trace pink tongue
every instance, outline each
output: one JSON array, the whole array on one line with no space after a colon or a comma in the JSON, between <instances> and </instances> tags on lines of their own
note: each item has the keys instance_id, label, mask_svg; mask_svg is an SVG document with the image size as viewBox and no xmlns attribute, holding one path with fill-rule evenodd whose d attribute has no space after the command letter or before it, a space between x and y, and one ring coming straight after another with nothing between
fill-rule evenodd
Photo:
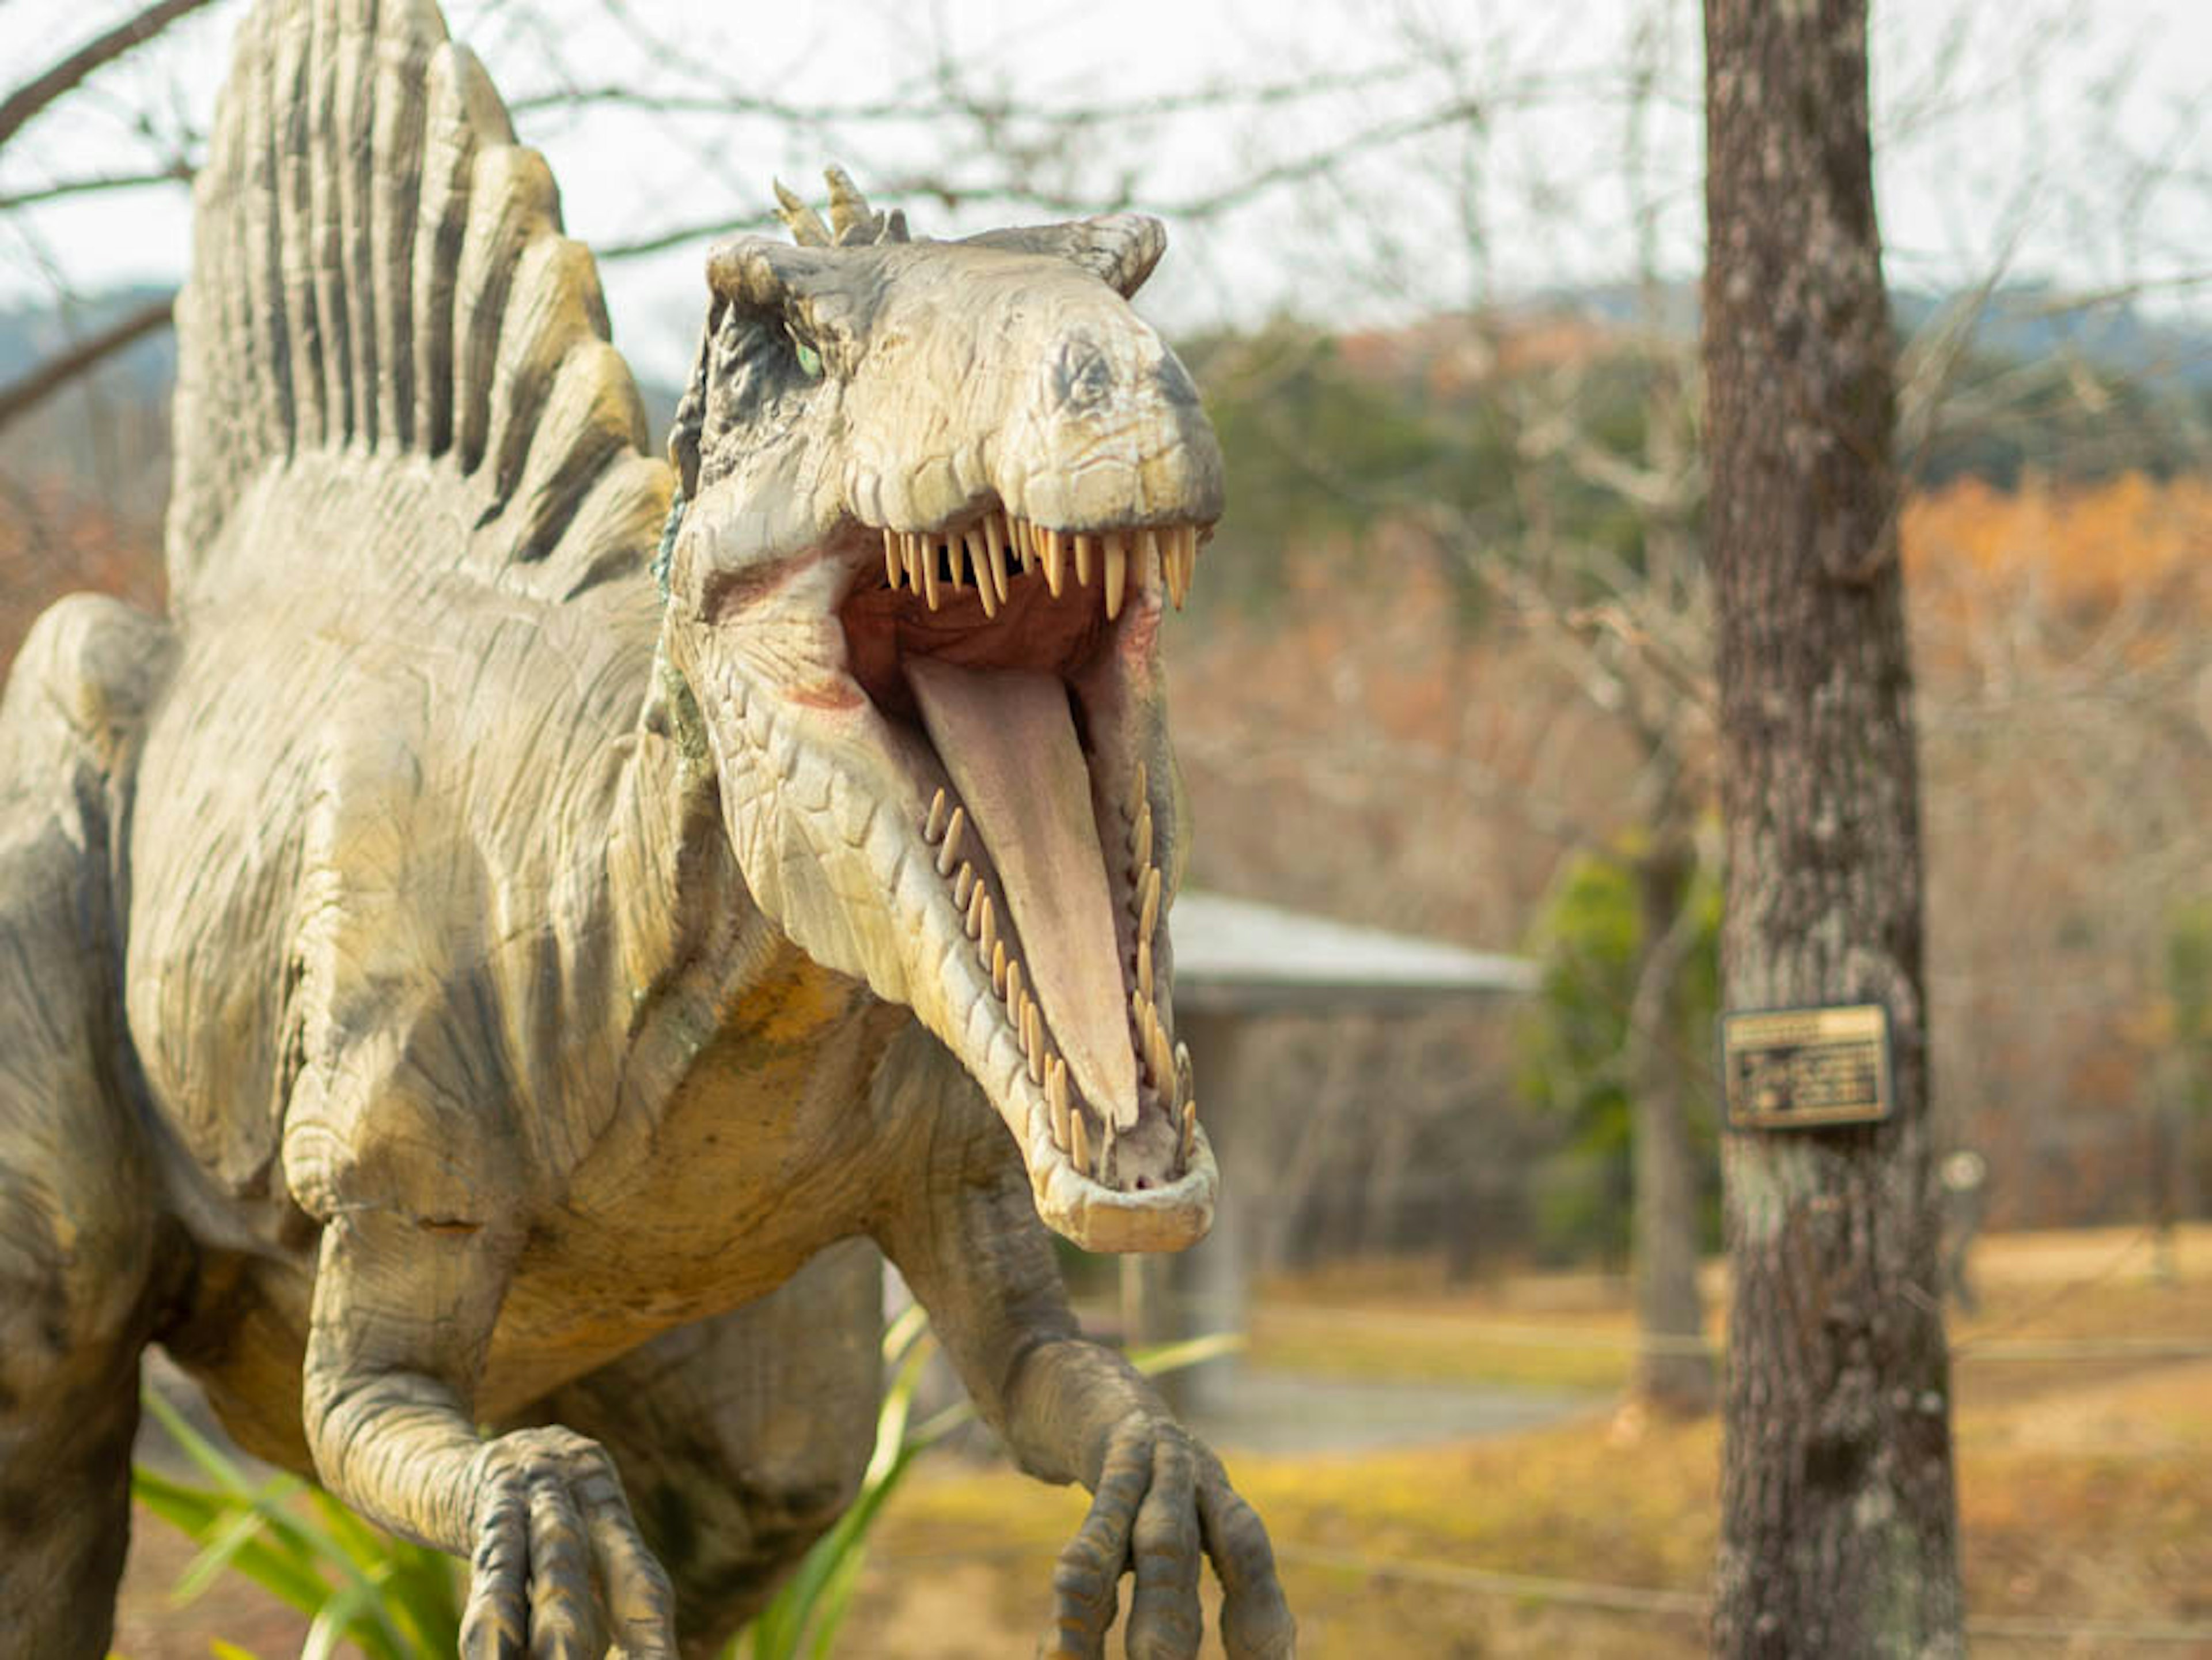
<instances>
[{"instance_id":1,"label":"pink tongue","mask_svg":"<svg viewBox=\"0 0 2212 1660\"><path fill-rule=\"evenodd\" d=\"M914 655L904 662L927 730L999 873L1020 940L1024 974L1042 1004L1045 1023L1083 1096L1098 1114L1126 1129L1136 1123L1138 1085L1109 893L1091 806L1089 774L1077 739L1064 684L1054 675L1026 672L978 672Z\"/></svg>"}]
</instances>

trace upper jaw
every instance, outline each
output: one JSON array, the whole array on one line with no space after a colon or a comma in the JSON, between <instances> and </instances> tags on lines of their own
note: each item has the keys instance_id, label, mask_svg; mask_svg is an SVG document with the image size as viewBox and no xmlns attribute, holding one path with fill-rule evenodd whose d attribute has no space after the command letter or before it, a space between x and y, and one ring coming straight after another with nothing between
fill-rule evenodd
<instances>
[{"instance_id":1,"label":"upper jaw","mask_svg":"<svg viewBox=\"0 0 2212 1660\"><path fill-rule=\"evenodd\" d=\"M733 846L763 905L809 953L911 1007L976 1078L1022 1149L1041 1217L1090 1250L1173 1250L1194 1242L1209 1228L1218 1176L1197 1112L1188 1053L1173 1041L1172 966L1165 917L1172 896L1177 806L1160 702L1156 642L1165 604L1183 598L1205 527L1185 520L1063 528L1014 517L988 493L927 532L901 532L848 516L810 550L728 582L683 666L745 704L738 723L710 719ZM1058 795L1084 794L1084 870L1024 869L1004 777L1073 764L1081 770ZM1048 725L1055 697L1072 731L994 756L987 733L1003 688L1010 721ZM1107 918L1064 939L1045 889L1090 894ZM1042 837L1067 860L1073 835ZM1101 1057L1108 1028L1121 1055Z\"/></svg>"}]
</instances>

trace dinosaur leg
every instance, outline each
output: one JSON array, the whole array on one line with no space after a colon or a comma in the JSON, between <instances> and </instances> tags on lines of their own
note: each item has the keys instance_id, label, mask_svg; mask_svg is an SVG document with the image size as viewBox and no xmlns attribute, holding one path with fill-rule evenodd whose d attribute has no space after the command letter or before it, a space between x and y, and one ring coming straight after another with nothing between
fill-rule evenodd
<instances>
[{"instance_id":1,"label":"dinosaur leg","mask_svg":"<svg viewBox=\"0 0 2212 1660\"><path fill-rule=\"evenodd\" d=\"M159 1289L159 1203L146 1152L117 1082L118 1044L109 967L114 946L104 898L108 863L98 803L101 775L81 751L70 714L82 688L52 682L67 617L33 634L0 710L0 1655L6 1660L60 1660L105 1653L128 1535L130 1455L137 1415L138 1358Z\"/></svg>"},{"instance_id":2,"label":"dinosaur leg","mask_svg":"<svg viewBox=\"0 0 2212 1660\"><path fill-rule=\"evenodd\" d=\"M674 1583L683 1651L706 1656L756 1611L853 1499L871 1452L880 1389L880 1260L872 1244L850 1241L821 1254L777 1292L732 1313L672 1331L547 1397L531 1415L589 1435L613 1455L640 1526Z\"/></svg>"}]
</instances>

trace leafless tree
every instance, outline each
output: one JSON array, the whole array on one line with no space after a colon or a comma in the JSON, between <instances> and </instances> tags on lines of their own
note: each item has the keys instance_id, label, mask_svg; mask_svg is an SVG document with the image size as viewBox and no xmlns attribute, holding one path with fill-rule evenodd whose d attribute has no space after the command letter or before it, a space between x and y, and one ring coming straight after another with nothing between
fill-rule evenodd
<instances>
[{"instance_id":1,"label":"leafless tree","mask_svg":"<svg viewBox=\"0 0 2212 1660\"><path fill-rule=\"evenodd\" d=\"M1872 1001L1887 1008L1892 1033L1892 1116L1875 1126L1731 1134L1723 1156L1733 1289L1715 1648L1728 1656L1962 1654L1963 1614L1931 1162L1917 763L1896 520L1893 351L1872 190L1864 0L1779 9L1755 0L1707 0L1708 248L1704 319L1711 484L1708 552L1714 585L1729 866L1723 979L1729 1006L1749 1009Z\"/></svg>"}]
</instances>

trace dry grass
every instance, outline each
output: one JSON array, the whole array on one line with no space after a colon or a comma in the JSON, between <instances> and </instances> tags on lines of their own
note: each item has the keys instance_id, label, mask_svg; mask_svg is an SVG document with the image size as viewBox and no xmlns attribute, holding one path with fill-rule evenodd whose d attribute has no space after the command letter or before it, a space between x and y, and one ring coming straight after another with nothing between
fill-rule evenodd
<instances>
[{"instance_id":1,"label":"dry grass","mask_svg":"<svg viewBox=\"0 0 2212 1660\"><path fill-rule=\"evenodd\" d=\"M1504 1438L1359 1457L1231 1458L1238 1484L1268 1519L1302 1626L1304 1655L1619 1655L1631 1660L1703 1652L1700 1626L1678 1602L1702 1594L1717 1530L1718 1425L1642 1422L1599 1408L1583 1420ZM1995 1239L1981 1253L1982 1313L1954 1325L1960 1352L1956 1413L1967 1597L1976 1617L2069 1625L2212 1621L2212 1359L2086 1357L2063 1346L2157 1337L2212 1343L2212 1228L2183 1238L2177 1280L2157 1279L2148 1241L2126 1232ZM1254 1328L1255 1356L1358 1377L1601 1385L1624 1376L1629 1328L1617 1298L1587 1281L1522 1280L1468 1294L1344 1276L1279 1288ZM855 1622L857 1651L889 1657L1026 1655L1046 1607L1052 1554L1081 1521L1082 1495L1042 1488L1009 1473L942 1468L926 1472L891 1507ZM2053 1643L1985 1630L1978 1653L2124 1653L2131 1646L2104 1630ZM1639 1613L1584 1606L1524 1581L1549 1578L1662 1594ZM964 1614L953 1639L925 1602L956 1583ZM2143 1652L2212 1652L2169 1642ZM1510 1342L1472 1329L1510 1327Z\"/></svg>"}]
</instances>

